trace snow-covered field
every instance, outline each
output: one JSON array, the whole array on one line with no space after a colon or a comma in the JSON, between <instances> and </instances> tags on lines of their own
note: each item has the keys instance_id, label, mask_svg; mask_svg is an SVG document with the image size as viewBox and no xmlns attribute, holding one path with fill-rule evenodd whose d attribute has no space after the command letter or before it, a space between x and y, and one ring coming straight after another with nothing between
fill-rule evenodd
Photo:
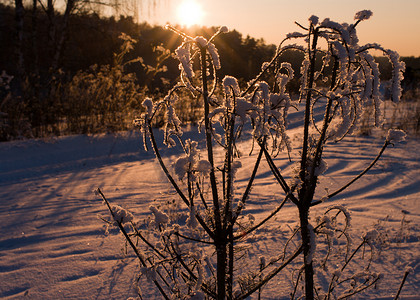
<instances>
[{"instance_id":1,"label":"snow-covered field","mask_svg":"<svg viewBox=\"0 0 420 300\"><path fill-rule=\"evenodd\" d=\"M111 202L130 209L138 219L147 216L149 204L174 197L171 188L164 178L151 152L144 152L139 133L133 132L92 136L71 136L45 140L31 140L0 143L0 299L124 299L136 295L135 287L138 264L131 250L124 254L124 242L117 230L111 230L109 235L105 235L104 223L96 216L107 215L106 208L94 191L97 187L101 188ZM391 299L397 290L407 265L413 269L402 291L402 299L420 299L420 140L409 137L405 143L387 149L382 159L368 174L338 197L313 208L312 212L314 216L332 204L345 204L352 215L352 233L359 236L375 223L383 229L385 243L380 260L374 267L384 275L383 282L358 298ZM383 135L378 131L371 137L352 136L337 144L328 144L325 153L329 167L318 189L320 198L326 189L334 190L364 169L376 155L383 142ZM258 175L247 210L259 218L278 204L280 190L264 163ZM260 239L255 239L251 248L270 254L281 241L275 228L291 226L295 223L296 209L289 204L280 215L268 225ZM289 295L287 276L280 276L263 290L262 299L287 299ZM244 156L237 180L239 189L245 185L253 157ZM288 176L292 173L286 159L277 159L276 163ZM166 160L177 157L177 149L164 151Z\"/></svg>"}]
</instances>

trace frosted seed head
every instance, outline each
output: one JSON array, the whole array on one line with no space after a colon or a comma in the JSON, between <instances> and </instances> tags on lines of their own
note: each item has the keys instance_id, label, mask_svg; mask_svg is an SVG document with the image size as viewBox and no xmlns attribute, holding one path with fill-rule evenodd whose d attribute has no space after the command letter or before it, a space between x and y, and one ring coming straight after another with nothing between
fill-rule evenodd
<instances>
[{"instance_id":1,"label":"frosted seed head","mask_svg":"<svg viewBox=\"0 0 420 300\"><path fill-rule=\"evenodd\" d=\"M378 237L379 233L376 229L374 229L369 231L364 234L363 239L367 241L369 243L373 243L376 239Z\"/></svg>"},{"instance_id":2,"label":"frosted seed head","mask_svg":"<svg viewBox=\"0 0 420 300\"><path fill-rule=\"evenodd\" d=\"M196 167L197 171L203 174L204 175L208 175L210 173L211 169L211 165L209 161L205 160L201 160L197 162L197 166Z\"/></svg>"},{"instance_id":3,"label":"frosted seed head","mask_svg":"<svg viewBox=\"0 0 420 300\"><path fill-rule=\"evenodd\" d=\"M188 170L188 161L187 157L180 157L182 158L178 158L174 164L174 169L175 173L178 177L179 180L182 180L187 172Z\"/></svg>"},{"instance_id":4,"label":"frosted seed head","mask_svg":"<svg viewBox=\"0 0 420 300\"><path fill-rule=\"evenodd\" d=\"M261 70L263 71L269 67L270 66L270 62L263 62L261 66Z\"/></svg>"},{"instance_id":5,"label":"frosted seed head","mask_svg":"<svg viewBox=\"0 0 420 300\"><path fill-rule=\"evenodd\" d=\"M387 142L392 143L397 143L405 141L406 135L406 134L403 130L395 129L390 129L388 132L386 139Z\"/></svg>"},{"instance_id":6,"label":"frosted seed head","mask_svg":"<svg viewBox=\"0 0 420 300\"><path fill-rule=\"evenodd\" d=\"M239 85L237 80L235 77L229 76L225 76L223 80L223 84L224 90L226 95L230 95L232 93L232 89L235 94L235 95L239 95L240 93Z\"/></svg>"},{"instance_id":7,"label":"frosted seed head","mask_svg":"<svg viewBox=\"0 0 420 300\"><path fill-rule=\"evenodd\" d=\"M208 40L201 36L198 36L194 38L194 41L202 47L203 47L207 46Z\"/></svg>"},{"instance_id":8,"label":"frosted seed head","mask_svg":"<svg viewBox=\"0 0 420 300\"><path fill-rule=\"evenodd\" d=\"M360 21L369 19L373 14L372 11L368 10L364 10L357 12L354 17L355 20L359 20Z\"/></svg>"},{"instance_id":9,"label":"frosted seed head","mask_svg":"<svg viewBox=\"0 0 420 300\"><path fill-rule=\"evenodd\" d=\"M229 30L227 26L224 26L220 27L219 31L222 33L226 33L230 31Z\"/></svg>"},{"instance_id":10,"label":"frosted seed head","mask_svg":"<svg viewBox=\"0 0 420 300\"><path fill-rule=\"evenodd\" d=\"M193 73L192 66L190 60L190 52L188 47L186 47L186 44L182 44L182 45L178 47L175 51L177 57L180 62L180 64L179 68L185 72L186 76L190 78L193 77Z\"/></svg>"},{"instance_id":11,"label":"frosted seed head","mask_svg":"<svg viewBox=\"0 0 420 300\"><path fill-rule=\"evenodd\" d=\"M304 37L307 35L299 32L291 32L293 33L288 33L286 36L286 38L295 38Z\"/></svg>"},{"instance_id":12,"label":"frosted seed head","mask_svg":"<svg viewBox=\"0 0 420 300\"><path fill-rule=\"evenodd\" d=\"M146 108L148 116L149 117L151 116L153 108L153 103L151 99L152 98L147 98L142 102L142 106Z\"/></svg>"},{"instance_id":13,"label":"frosted seed head","mask_svg":"<svg viewBox=\"0 0 420 300\"><path fill-rule=\"evenodd\" d=\"M312 225L311 224L307 224L310 237L309 246L310 244L309 252L307 256L305 258L305 263L308 264L312 262L313 261L313 257L316 250L316 237L314 229Z\"/></svg>"},{"instance_id":14,"label":"frosted seed head","mask_svg":"<svg viewBox=\"0 0 420 300\"><path fill-rule=\"evenodd\" d=\"M167 214L159 210L154 206L150 206L149 208L152 213L153 213L155 218L155 222L156 226L159 226L161 224L165 224L169 222L169 218Z\"/></svg>"},{"instance_id":15,"label":"frosted seed head","mask_svg":"<svg viewBox=\"0 0 420 300\"><path fill-rule=\"evenodd\" d=\"M113 217L115 221L121 224L127 223L133 221L133 215L128 211L121 207L117 205L113 205L115 206L112 206Z\"/></svg>"},{"instance_id":16,"label":"frosted seed head","mask_svg":"<svg viewBox=\"0 0 420 300\"><path fill-rule=\"evenodd\" d=\"M316 25L318 24L319 20L319 18L317 16L313 15L307 20L309 20L311 24L315 26Z\"/></svg>"},{"instance_id":17,"label":"frosted seed head","mask_svg":"<svg viewBox=\"0 0 420 300\"><path fill-rule=\"evenodd\" d=\"M326 161L323 159L321 159L318 166L316 166L315 171L315 176L319 176L326 172L327 168L328 170L328 165Z\"/></svg>"},{"instance_id":18,"label":"frosted seed head","mask_svg":"<svg viewBox=\"0 0 420 300\"><path fill-rule=\"evenodd\" d=\"M221 67L220 60L217 48L215 46L213 43L208 43L208 50L212 58L214 66L216 69L220 69Z\"/></svg>"},{"instance_id":19,"label":"frosted seed head","mask_svg":"<svg viewBox=\"0 0 420 300\"><path fill-rule=\"evenodd\" d=\"M193 206L191 207L190 208L189 215L186 221L186 225L190 228L194 229L195 228L199 225L197 220L196 217L196 208L197 207Z\"/></svg>"}]
</instances>

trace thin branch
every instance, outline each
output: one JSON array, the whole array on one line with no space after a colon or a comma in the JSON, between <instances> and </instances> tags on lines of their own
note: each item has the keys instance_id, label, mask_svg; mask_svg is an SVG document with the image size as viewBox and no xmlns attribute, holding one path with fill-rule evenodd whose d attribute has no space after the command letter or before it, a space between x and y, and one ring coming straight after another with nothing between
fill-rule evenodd
<instances>
[{"instance_id":1,"label":"thin branch","mask_svg":"<svg viewBox=\"0 0 420 300\"><path fill-rule=\"evenodd\" d=\"M297 257L300 255L303 250L303 246L301 245L284 263L274 270L267 275L266 277L243 294L242 294L235 298L236 299L240 300L241 299L245 299L256 291L264 285L280 272L282 270Z\"/></svg>"},{"instance_id":2,"label":"thin branch","mask_svg":"<svg viewBox=\"0 0 420 300\"><path fill-rule=\"evenodd\" d=\"M208 160L211 166L210 175L210 183L212 192L213 200L214 211L216 231L220 232L222 228L221 217L220 213L218 191L215 173L214 159L212 139L211 128L209 117L209 102L208 95L207 78L206 55L207 51L205 47L200 46L201 60L201 69L202 81L204 104L204 109L205 131L206 140L207 156Z\"/></svg>"},{"instance_id":3,"label":"thin branch","mask_svg":"<svg viewBox=\"0 0 420 300\"><path fill-rule=\"evenodd\" d=\"M305 269L301 268L300 267L299 271L295 286L294 287L293 294L292 292L291 299L293 300L295 296L298 286L300 279L302 276L303 270Z\"/></svg>"},{"instance_id":4,"label":"thin branch","mask_svg":"<svg viewBox=\"0 0 420 300\"><path fill-rule=\"evenodd\" d=\"M201 200L206 210L207 208L208 210L208 206L206 202L200 186L198 182L196 182L196 186Z\"/></svg>"},{"instance_id":5,"label":"thin branch","mask_svg":"<svg viewBox=\"0 0 420 300\"><path fill-rule=\"evenodd\" d=\"M353 292L342 295L337 298L337 300L344 299L348 298L358 293L359 293L368 288L377 282L380 278L378 275L371 283L353 291Z\"/></svg>"},{"instance_id":6,"label":"thin branch","mask_svg":"<svg viewBox=\"0 0 420 300\"><path fill-rule=\"evenodd\" d=\"M186 40L191 41L194 39L190 36L181 31L174 27L169 24L166 24L165 27L165 29L167 29L175 33Z\"/></svg>"},{"instance_id":7,"label":"thin branch","mask_svg":"<svg viewBox=\"0 0 420 300\"><path fill-rule=\"evenodd\" d=\"M189 240L201 243L213 245L215 244L212 242L205 241L198 239L197 239L190 237L184 235L179 233L180 232L177 232L173 234L175 234L175 235L183 238Z\"/></svg>"},{"instance_id":8,"label":"thin branch","mask_svg":"<svg viewBox=\"0 0 420 300\"><path fill-rule=\"evenodd\" d=\"M139 259L141 263L144 267L147 267L146 263L141 255L138 251L137 247L134 245L126 231L121 223L117 219L116 221L115 215L108 201L105 196L100 189L99 187L97 190L98 194L99 193L106 204L113 218L117 224L120 230L123 234L126 240L130 245ZM159 290L163 297L168 300L170 299L166 294L162 287L160 285L156 280L153 280L154 283Z\"/></svg>"},{"instance_id":9,"label":"thin branch","mask_svg":"<svg viewBox=\"0 0 420 300\"><path fill-rule=\"evenodd\" d=\"M263 148L262 146L261 149L259 153L256 161L250 178L248 182L248 184L243 194L241 202L242 202L242 205L238 206L233 217L232 223L235 223L237 219L241 213L242 209L244 208L253 184L257 171L259 167L259 164L261 160L264 146Z\"/></svg>"},{"instance_id":10,"label":"thin branch","mask_svg":"<svg viewBox=\"0 0 420 300\"><path fill-rule=\"evenodd\" d=\"M232 167L233 157L234 131L235 123L236 103L236 99L234 91L231 86L233 98L233 111L229 113L229 109L226 109L226 113L227 127L225 131L226 133L226 145L225 158L224 169L226 173L226 182L225 199L224 224L225 231L229 226L232 226L232 203L233 197L232 193L233 187L233 180Z\"/></svg>"},{"instance_id":11,"label":"thin branch","mask_svg":"<svg viewBox=\"0 0 420 300\"><path fill-rule=\"evenodd\" d=\"M254 231L260 227L278 213L284 205L290 196L290 194L287 194L286 196L277 208L265 218L258 224L252 227L240 235L233 237L233 240L237 240L249 234Z\"/></svg>"},{"instance_id":12,"label":"thin branch","mask_svg":"<svg viewBox=\"0 0 420 300\"><path fill-rule=\"evenodd\" d=\"M166 257L158 250L148 241L143 236L140 231L136 228L134 223L132 221L131 224L137 236L148 246L154 251L161 257L166 259Z\"/></svg>"},{"instance_id":13,"label":"thin branch","mask_svg":"<svg viewBox=\"0 0 420 300\"><path fill-rule=\"evenodd\" d=\"M265 148L265 147L260 145L264 152L266 159L273 174L280 185L283 189L284 191L292 202L297 205L298 201L294 195L292 190L290 188L281 174L279 170L275 165L274 161L272 160L271 156Z\"/></svg>"},{"instance_id":14,"label":"thin branch","mask_svg":"<svg viewBox=\"0 0 420 300\"><path fill-rule=\"evenodd\" d=\"M351 185L360 178L372 168L380 158L382 155L387 146L390 145L390 142L386 140L380 151L376 157L370 164L369 166L353 179L346 184L341 188L334 192L328 195L327 198L329 199L335 196L343 191L348 187ZM314 203L314 205L318 204L319 203Z\"/></svg>"},{"instance_id":15,"label":"thin branch","mask_svg":"<svg viewBox=\"0 0 420 300\"><path fill-rule=\"evenodd\" d=\"M305 27L296 21L294 23L302 29L306 31L310 30L309 29Z\"/></svg>"},{"instance_id":16,"label":"thin branch","mask_svg":"<svg viewBox=\"0 0 420 300\"><path fill-rule=\"evenodd\" d=\"M152 144L153 149L160 165L166 176L178 194L187 206L190 207L190 203L173 178L166 167L166 166L163 161L158 148L156 142L150 122L147 123L148 127L150 136L150 140ZM203 228L212 239L214 239L214 234L201 217L197 214L196 213L196 217L198 221Z\"/></svg>"},{"instance_id":17,"label":"thin branch","mask_svg":"<svg viewBox=\"0 0 420 300\"><path fill-rule=\"evenodd\" d=\"M170 243L172 250L173 254L174 253L176 258L178 261L188 273L190 277L194 280L196 280L198 279L196 275L193 272L186 264L184 260L183 260L181 256L176 250L172 242L170 242ZM216 293L211 290L211 288L204 283L201 284L201 289L208 294L213 297L216 298ZM184 276L187 276L185 273Z\"/></svg>"}]
</instances>

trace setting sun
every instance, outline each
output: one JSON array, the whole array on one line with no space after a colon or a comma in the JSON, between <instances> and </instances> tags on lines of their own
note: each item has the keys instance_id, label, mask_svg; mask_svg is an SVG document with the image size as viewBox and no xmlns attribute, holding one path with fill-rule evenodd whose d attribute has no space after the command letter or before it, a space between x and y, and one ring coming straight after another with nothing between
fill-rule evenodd
<instances>
[{"instance_id":1,"label":"setting sun","mask_svg":"<svg viewBox=\"0 0 420 300\"><path fill-rule=\"evenodd\" d=\"M178 21L181 25L190 26L201 23L204 13L200 4L193 0L184 0L179 6L177 10L177 13Z\"/></svg>"}]
</instances>

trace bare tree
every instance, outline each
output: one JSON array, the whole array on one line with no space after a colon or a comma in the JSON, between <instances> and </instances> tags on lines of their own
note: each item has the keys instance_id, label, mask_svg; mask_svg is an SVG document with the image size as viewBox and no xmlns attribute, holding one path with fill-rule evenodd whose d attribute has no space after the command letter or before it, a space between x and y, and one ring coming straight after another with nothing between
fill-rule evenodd
<instances>
[{"instance_id":1,"label":"bare tree","mask_svg":"<svg viewBox=\"0 0 420 300\"><path fill-rule=\"evenodd\" d=\"M218 85L217 70L222 66L213 40L228 29L223 27L208 40L202 36L192 37L172 27L167 27L183 39L183 43L174 51L180 63L180 80L164 98L153 102L149 97L142 102L146 111L138 122L143 133L146 148L151 146L162 169L185 208L184 219L169 216L162 208L149 207L154 217L149 228L141 228L133 222L133 215L120 207L111 205L99 189L99 193L105 201L112 216L110 223L118 226L140 260L142 273L155 284L165 298L171 293L175 298L193 297L219 299L245 299L254 293L260 293L263 286L299 258L303 262L290 295L295 298L299 286L303 287L305 299L342 299L359 293L375 284L381 277L369 269L371 258L365 258L366 268L357 274L344 274L362 248L372 246L373 234L366 234L355 249L351 248L348 230L350 218L345 208L340 206L329 207L321 216L311 219L311 208L339 194L358 180L375 165L387 147L404 139L405 133L398 130L391 130L377 156L365 169L347 183L321 198L315 193L327 165L323 153L329 141L339 142L355 129L362 112L373 104L375 119L379 125L380 117L379 68L369 50L381 50L389 59L393 66L392 91L394 101L398 101L401 94L400 84L404 67L397 53L375 44L359 45L356 30L356 25L372 16L370 10L356 13L354 24L340 24L327 19L321 22L314 16L310 17L308 26L299 25L303 32L291 33L281 42L273 59L263 64L260 73L243 88L235 77L227 76ZM246 263L246 269L236 267L245 258L240 253L239 243L281 212L287 201L297 208L299 226L268 263L263 261ZM264 218L256 224L243 222L243 214L253 187L256 183L256 175L264 158L280 188L277 194L280 203L274 210L265 212ZM183 100L176 92L184 88L203 101L203 118L200 125L202 135L200 139L185 140L174 103ZM288 110L293 107L302 109L303 120L294 175L287 182L282 171L276 166L274 157L283 151L293 152L287 132ZM239 191L234 189L236 172L241 166L237 145L246 121L250 123L254 145L258 146L258 154L255 158L245 187ZM316 286L313 258L319 241L318 237L326 237L328 250L323 262L341 266L333 273L329 286ZM290 63L281 62L280 57L289 49L301 52L306 56L301 66L299 101L293 101L285 87L295 75ZM180 145L185 153L170 166L162 157L152 124L157 115L165 115L164 142L167 146ZM344 259L330 262L330 249L342 238L345 250L341 253ZM313 116L314 107L321 107L324 112L322 122L316 122ZM327 44L326 49L319 48L321 39ZM297 39L303 39L303 46L292 42ZM292 247L288 241L297 238L298 242ZM222 154L217 158L216 152L219 145ZM137 247L133 239L144 242ZM345 220L341 223L336 220L343 215ZM198 149L199 142L203 145L203 152ZM221 135L215 130L216 126L221 128ZM205 255L198 249L207 248Z\"/></svg>"},{"instance_id":2,"label":"bare tree","mask_svg":"<svg viewBox=\"0 0 420 300\"><path fill-rule=\"evenodd\" d=\"M23 79L24 73L24 57L23 53L24 53L23 47L24 43L24 35L23 31L24 21L24 9L22 0L15 0L15 10L16 32L16 42L17 64L17 78L20 86L21 84Z\"/></svg>"}]
</instances>

